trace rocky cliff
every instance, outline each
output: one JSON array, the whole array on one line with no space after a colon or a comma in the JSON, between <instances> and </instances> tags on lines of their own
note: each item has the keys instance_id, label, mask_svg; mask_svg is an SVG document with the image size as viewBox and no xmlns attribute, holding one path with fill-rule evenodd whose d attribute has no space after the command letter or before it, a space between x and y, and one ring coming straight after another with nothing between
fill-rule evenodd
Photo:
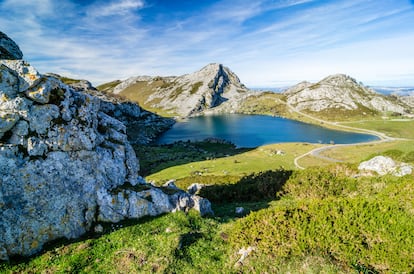
<instances>
[{"instance_id":1,"label":"rocky cliff","mask_svg":"<svg viewBox=\"0 0 414 274\"><path fill-rule=\"evenodd\" d=\"M228 68L220 64L209 64L197 72L176 77L156 77L142 76L130 78L116 85L112 90L112 92L139 102L151 109L156 109L166 111L173 115L186 116L198 115L204 111L232 102L239 101L248 94L248 89L242 84L237 76Z\"/></svg>"},{"instance_id":2,"label":"rocky cliff","mask_svg":"<svg viewBox=\"0 0 414 274\"><path fill-rule=\"evenodd\" d=\"M13 255L31 255L42 249L43 244L61 237L76 238L92 228L93 224L100 221L115 222L127 218L136 218L147 215L154 215L177 210L186 210L193 207L206 213L211 212L209 201L176 189L168 195L159 188L151 186L138 176L139 164L127 136L127 128L124 123L117 119L126 113L133 118L143 118L142 113L137 107L127 104L115 104L92 95L77 90L61 82L57 77L50 75L42 75L23 59L19 47L6 35L0 32L0 233L0 259L6 260Z\"/></svg>"},{"instance_id":3,"label":"rocky cliff","mask_svg":"<svg viewBox=\"0 0 414 274\"><path fill-rule=\"evenodd\" d=\"M166 118L145 110L137 104L117 96L111 96L113 93L105 93L98 90L87 80L77 80L64 78L55 74L51 74L56 78L66 80L69 86L77 91L89 94L100 99L101 110L107 114L121 121L126 127L128 140L132 144L147 144L152 142L161 134L170 128L175 122L173 119Z\"/></svg>"},{"instance_id":4,"label":"rocky cliff","mask_svg":"<svg viewBox=\"0 0 414 274\"><path fill-rule=\"evenodd\" d=\"M400 114L404 114L409 111L409 107L401 102L397 102L390 97L382 95L369 88L366 87L347 75L337 74L328 77L315 84L304 82L290 88L283 93L287 98L287 102L299 110L306 110L316 112L327 110L335 110L354 111L378 113L391 112Z\"/></svg>"}]
</instances>

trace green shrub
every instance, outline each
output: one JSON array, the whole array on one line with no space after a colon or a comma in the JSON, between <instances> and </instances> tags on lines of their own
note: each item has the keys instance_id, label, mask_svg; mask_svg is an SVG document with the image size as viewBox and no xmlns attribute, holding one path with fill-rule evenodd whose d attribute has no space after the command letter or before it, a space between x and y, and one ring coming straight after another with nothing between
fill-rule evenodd
<instances>
[{"instance_id":1,"label":"green shrub","mask_svg":"<svg viewBox=\"0 0 414 274\"><path fill-rule=\"evenodd\" d=\"M322 168L312 168L302 171L295 171L283 187L279 194L280 196L287 195L296 198L325 198L329 196L344 196L357 190L357 183L356 179L349 178L341 174L337 174Z\"/></svg>"},{"instance_id":2,"label":"green shrub","mask_svg":"<svg viewBox=\"0 0 414 274\"><path fill-rule=\"evenodd\" d=\"M269 258L288 258L292 256L305 257L309 255L319 255L332 258L338 262L349 266L356 265L381 272L411 272L414 266L414 238L412 234L414 230L414 222L413 215L401 208L396 201L357 197L355 198L345 198L311 199L288 203L281 203L272 208L259 211L251 214L244 219L240 219L232 229L231 236L232 243L238 248L242 246L255 246L260 253Z\"/></svg>"},{"instance_id":3,"label":"green shrub","mask_svg":"<svg viewBox=\"0 0 414 274\"><path fill-rule=\"evenodd\" d=\"M407 153L402 157L402 161L407 162L414 163L414 151L411 151Z\"/></svg>"},{"instance_id":4,"label":"green shrub","mask_svg":"<svg viewBox=\"0 0 414 274\"><path fill-rule=\"evenodd\" d=\"M382 153L382 155L387 156L395 160L399 160L403 158L402 157L404 153L403 151L395 149L391 149L393 150L388 150Z\"/></svg>"}]
</instances>

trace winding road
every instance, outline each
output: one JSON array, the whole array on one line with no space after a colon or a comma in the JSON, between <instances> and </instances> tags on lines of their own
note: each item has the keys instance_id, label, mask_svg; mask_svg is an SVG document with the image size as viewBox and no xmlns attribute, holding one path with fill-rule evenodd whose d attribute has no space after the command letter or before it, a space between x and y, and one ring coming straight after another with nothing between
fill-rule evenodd
<instances>
[{"instance_id":1,"label":"winding road","mask_svg":"<svg viewBox=\"0 0 414 274\"><path fill-rule=\"evenodd\" d=\"M370 144L375 144L394 141L397 140L408 140L403 138L396 138L390 137L382 133L376 131L358 128L351 127L349 126L341 125L335 122L331 122L317 118L302 112L298 110L290 104L286 103L286 104L290 110L298 114L306 117L312 120L317 121L321 123L326 124L333 126L337 128L341 128L349 130L356 132L372 134L380 138L380 140L360 143L330 145L318 148L312 150L295 158L294 161L295 166L299 169L306 169L297 162L301 159L309 155L325 160L332 162L342 162L344 161L320 155L321 152L332 149L340 147L351 146L356 146Z\"/></svg>"}]
</instances>

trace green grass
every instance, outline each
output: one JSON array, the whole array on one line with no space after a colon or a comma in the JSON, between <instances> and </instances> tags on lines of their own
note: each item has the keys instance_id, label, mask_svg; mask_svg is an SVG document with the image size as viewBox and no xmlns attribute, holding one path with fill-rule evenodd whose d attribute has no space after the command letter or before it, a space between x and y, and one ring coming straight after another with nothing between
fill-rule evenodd
<instances>
[{"instance_id":1,"label":"green grass","mask_svg":"<svg viewBox=\"0 0 414 274\"><path fill-rule=\"evenodd\" d=\"M112 92L112 91L117 85L121 83L121 81L120 80L116 80L111 82L105 83L96 87L99 91L106 92Z\"/></svg>"},{"instance_id":2,"label":"green grass","mask_svg":"<svg viewBox=\"0 0 414 274\"><path fill-rule=\"evenodd\" d=\"M347 123L345 125L353 127L361 128L378 131L384 133L390 137L401 138L407 138L414 139L414 120L383 120L361 121L357 122Z\"/></svg>"},{"instance_id":3,"label":"green grass","mask_svg":"<svg viewBox=\"0 0 414 274\"><path fill-rule=\"evenodd\" d=\"M225 157L231 155L239 154L251 150L244 148L237 148L232 144L226 144L206 142L177 142L173 144L163 145L138 145L134 146L137 156L140 160L140 173L143 177L163 170L167 168L185 164L187 163Z\"/></svg>"},{"instance_id":4,"label":"green grass","mask_svg":"<svg viewBox=\"0 0 414 274\"><path fill-rule=\"evenodd\" d=\"M334 261L335 265L357 270L370 270L374 272L411 272L414 267L414 238L412 234L414 227L414 210L412 182L411 177L399 178L386 177L368 178L349 178L335 168L331 170L327 169L315 169L294 172L278 194L280 200L272 203L270 207L253 213L239 220L229 228L232 236L230 242L238 247L253 246L258 250L244 266L251 272L278 272L281 264L296 257L303 258L310 256L329 258ZM263 264L267 261L274 261L275 265Z\"/></svg>"},{"instance_id":5,"label":"green grass","mask_svg":"<svg viewBox=\"0 0 414 274\"><path fill-rule=\"evenodd\" d=\"M414 150L414 141L395 141L391 142L387 142L375 144L356 145L343 147L336 147L322 152L321 155L349 163L357 163L364 161L373 157L379 155L389 156L395 160L404 162L413 163L412 155ZM321 159L310 156L305 156L307 157L301 159L299 163L305 167L314 166L329 165L333 163ZM396 155L389 152L392 151L399 151L400 155Z\"/></svg>"},{"instance_id":6,"label":"green grass","mask_svg":"<svg viewBox=\"0 0 414 274\"><path fill-rule=\"evenodd\" d=\"M282 144L267 145L245 152L231 156L201 161L191 162L166 168L147 176L146 179L161 184L171 179L176 179L179 186L185 188L192 183L199 182L203 182L203 177L216 178L224 176L229 176L233 178L239 177L240 178L249 174L262 171L278 169L278 168L291 169L295 168L293 162L294 158L320 145L301 143L280 143ZM275 152L279 150L286 153L283 155L277 155ZM226 183L225 181L221 180L221 183Z\"/></svg>"},{"instance_id":7,"label":"green grass","mask_svg":"<svg viewBox=\"0 0 414 274\"><path fill-rule=\"evenodd\" d=\"M287 117L287 109L286 105L284 101L284 96L280 94L269 92L264 92L266 93L259 94L252 96L247 97L242 103L238 110L239 113L250 114L258 114L276 116L280 116Z\"/></svg>"},{"instance_id":8,"label":"green grass","mask_svg":"<svg viewBox=\"0 0 414 274\"><path fill-rule=\"evenodd\" d=\"M320 273L410 273L414 268L414 210L412 181L410 177L397 178L391 177L372 177L350 178L343 171L353 168L347 166L299 171L279 170L248 176L236 184L240 187L222 186L220 191L206 193L208 197L214 195L219 202L212 203L217 217L202 218L195 212L167 214L156 218L147 218L114 224L104 224L104 232L76 242L58 244L50 247L42 254L27 260L0 264L0 272L5 273L198 273ZM247 256L242 264L236 264L240 257L238 250L253 246L253 252ZM236 206L245 206L246 214L239 216L233 211Z\"/></svg>"},{"instance_id":9,"label":"green grass","mask_svg":"<svg viewBox=\"0 0 414 274\"><path fill-rule=\"evenodd\" d=\"M203 84L203 82L196 82L192 87L191 91L190 89L190 94L195 94Z\"/></svg>"},{"instance_id":10,"label":"green grass","mask_svg":"<svg viewBox=\"0 0 414 274\"><path fill-rule=\"evenodd\" d=\"M137 103L142 107L147 110L155 113L164 117L173 117L177 114L172 110L161 109L155 106L157 104L162 100L162 95L156 97L149 101L148 102L149 97L155 93L159 89L164 89L170 87L172 84L166 80L159 78L155 78L154 81L149 82L145 81L139 81L123 90L120 94L122 96L133 102Z\"/></svg>"}]
</instances>

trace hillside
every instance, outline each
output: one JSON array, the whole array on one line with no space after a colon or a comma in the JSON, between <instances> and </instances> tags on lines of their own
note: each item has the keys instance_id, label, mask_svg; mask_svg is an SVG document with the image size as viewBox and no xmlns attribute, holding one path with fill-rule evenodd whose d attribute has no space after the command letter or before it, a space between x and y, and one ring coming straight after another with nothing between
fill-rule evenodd
<instances>
[{"instance_id":1,"label":"hillside","mask_svg":"<svg viewBox=\"0 0 414 274\"><path fill-rule=\"evenodd\" d=\"M211 109L221 105L229 105L240 100L246 96L248 89L242 84L237 76L228 68L220 64L213 63L206 66L196 72L176 77L160 77L140 76L130 78L124 81L108 83L98 87L98 89L116 94L137 102L148 110L152 110L172 116L178 115L183 117L195 115L202 113L203 111ZM232 106L233 110L236 107Z\"/></svg>"},{"instance_id":2,"label":"hillside","mask_svg":"<svg viewBox=\"0 0 414 274\"><path fill-rule=\"evenodd\" d=\"M300 111L303 111L327 118L342 119L353 117L376 116L388 114L397 115L409 114L412 108L407 104L392 96L386 96L380 94L358 82L354 79L346 75L339 74L329 76L315 84L303 82L288 89L283 93L286 97L286 102Z\"/></svg>"}]
</instances>

